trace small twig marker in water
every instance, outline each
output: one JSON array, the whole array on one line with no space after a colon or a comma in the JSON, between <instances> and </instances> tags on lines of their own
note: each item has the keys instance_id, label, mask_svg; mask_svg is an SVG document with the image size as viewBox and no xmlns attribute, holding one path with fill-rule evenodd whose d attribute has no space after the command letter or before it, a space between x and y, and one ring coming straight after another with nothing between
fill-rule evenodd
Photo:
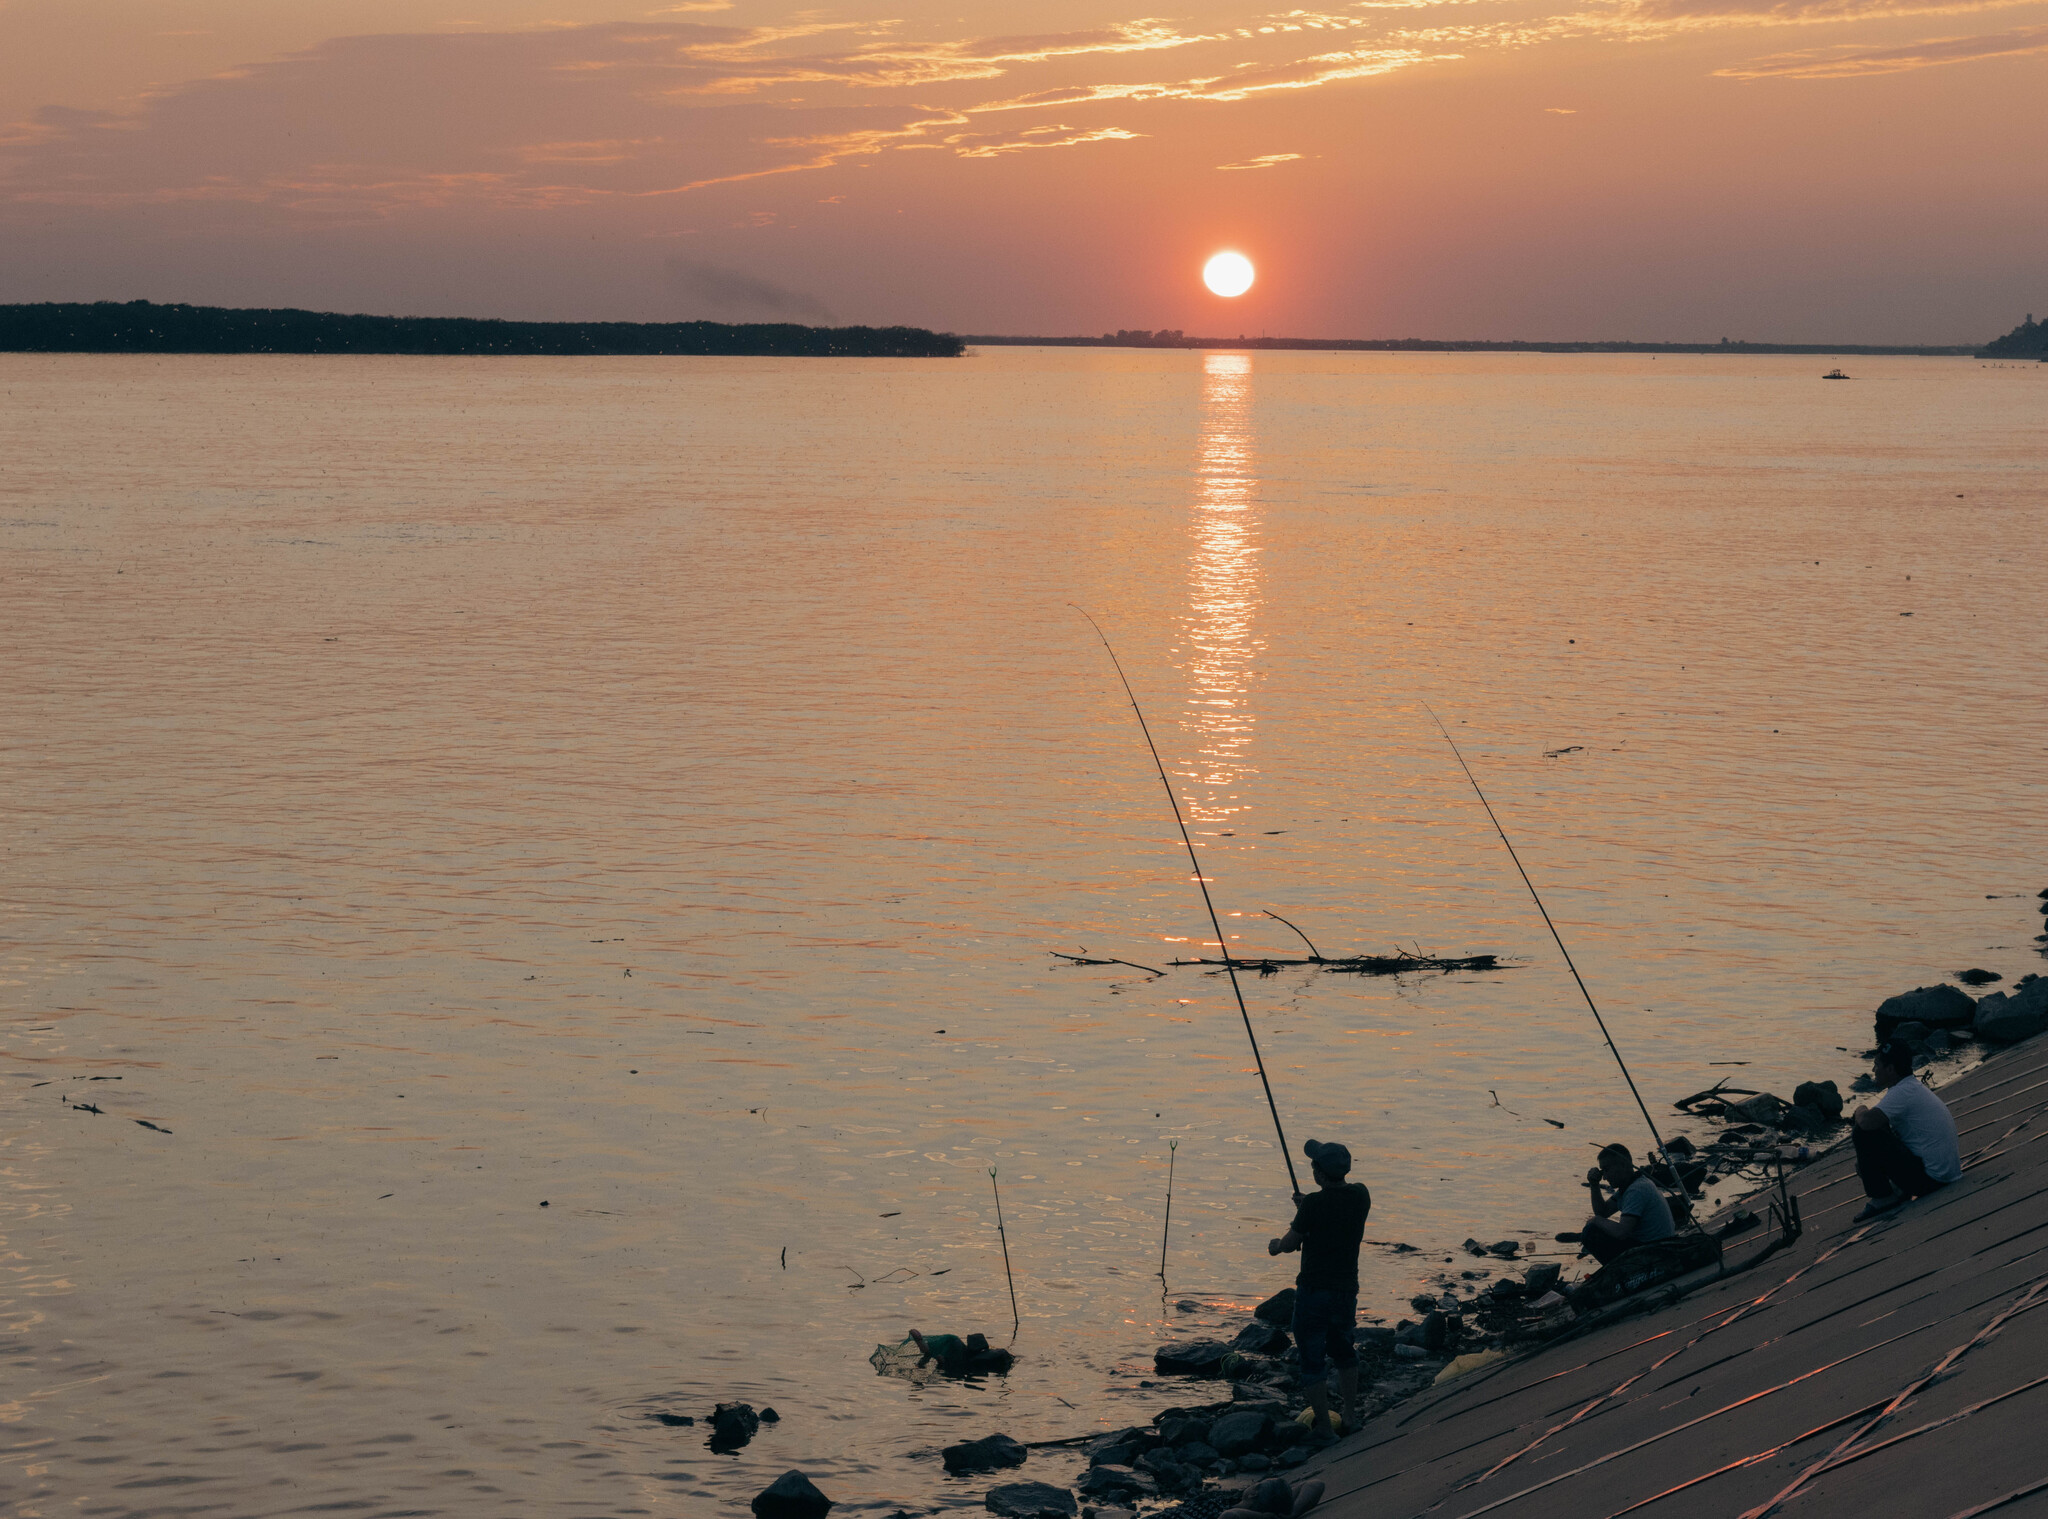
<instances>
[{"instance_id":1,"label":"small twig marker in water","mask_svg":"<svg viewBox=\"0 0 2048 1519\"><path fill-rule=\"evenodd\" d=\"M1177 1139L1169 1139L1169 1173L1166 1194L1165 1215L1162 1230L1162 1242L1161 1265L1158 1273L1162 1282L1162 1297L1165 1293L1167 1248L1170 1225L1175 1151L1177 1151Z\"/></svg>"},{"instance_id":2,"label":"small twig marker in water","mask_svg":"<svg viewBox=\"0 0 2048 1519\"><path fill-rule=\"evenodd\" d=\"M999 1188L996 1181L997 1167L991 1167L989 1171L998 1219L998 1226L1010 1296L1013 1308L1013 1340L1020 1327L1020 1320L1014 1286L1014 1277L1007 1249L1007 1239L1001 1211Z\"/></svg>"}]
</instances>

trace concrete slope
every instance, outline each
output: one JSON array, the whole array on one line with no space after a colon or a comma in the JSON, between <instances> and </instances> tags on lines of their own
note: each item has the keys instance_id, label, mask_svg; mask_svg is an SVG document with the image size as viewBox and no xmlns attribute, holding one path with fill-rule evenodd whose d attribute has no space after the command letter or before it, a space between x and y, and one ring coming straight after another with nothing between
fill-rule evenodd
<instances>
[{"instance_id":1,"label":"concrete slope","mask_svg":"<svg viewBox=\"0 0 2048 1519\"><path fill-rule=\"evenodd\" d=\"M1320 1475L1329 1487L1318 1519L1469 1519L1496 1514L1508 1519L1721 1519L1855 1515L1862 1519L1958 1519L1979 1513L2048 1516L2048 1311L2048 1227L2048 1035L2011 1048L1940 1089L1958 1119L1966 1170L1961 1182L1873 1224L1851 1222L1863 1202L1846 1143L1793 1178L1805 1229L1796 1243L1753 1265L1763 1232L1728 1246L1721 1280L1645 1294L1646 1305L1541 1350L1431 1391L1386 1413L1294 1475Z\"/></svg>"}]
</instances>

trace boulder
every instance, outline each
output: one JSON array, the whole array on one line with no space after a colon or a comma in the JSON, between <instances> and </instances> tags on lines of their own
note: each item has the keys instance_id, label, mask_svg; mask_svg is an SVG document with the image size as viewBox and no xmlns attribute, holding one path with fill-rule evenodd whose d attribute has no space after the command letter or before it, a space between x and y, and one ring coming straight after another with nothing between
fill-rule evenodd
<instances>
[{"instance_id":1,"label":"boulder","mask_svg":"<svg viewBox=\"0 0 2048 1519\"><path fill-rule=\"evenodd\" d=\"M1254 1311L1255 1318L1262 1322L1284 1328L1291 1325L1296 1293L1293 1287L1284 1289L1261 1303Z\"/></svg>"},{"instance_id":2,"label":"boulder","mask_svg":"<svg viewBox=\"0 0 2048 1519\"><path fill-rule=\"evenodd\" d=\"M1290 1341L1287 1331L1274 1325L1256 1319L1245 1326L1232 1341L1232 1348L1241 1352L1266 1355L1278 1355L1289 1347Z\"/></svg>"},{"instance_id":3,"label":"boulder","mask_svg":"<svg viewBox=\"0 0 2048 1519\"><path fill-rule=\"evenodd\" d=\"M1940 984L1932 987L1924 987L1886 999L1875 1013L1875 1034L1880 1042L1891 1037L1900 1024L1917 1021L1931 1028L1968 1027L1974 1020L1976 1005L1966 992L1955 986Z\"/></svg>"},{"instance_id":4,"label":"boulder","mask_svg":"<svg viewBox=\"0 0 2048 1519\"><path fill-rule=\"evenodd\" d=\"M793 1470L785 1473L754 1497L751 1503L752 1512L760 1519L822 1519L834 1504L802 1472Z\"/></svg>"},{"instance_id":5,"label":"boulder","mask_svg":"<svg viewBox=\"0 0 2048 1519\"><path fill-rule=\"evenodd\" d=\"M951 1474L975 1474L1019 1466L1027 1460L1028 1452L1024 1446L1010 1437L998 1433L976 1440L948 1446L942 1449L941 1454L946 1471Z\"/></svg>"},{"instance_id":6,"label":"boulder","mask_svg":"<svg viewBox=\"0 0 2048 1519\"><path fill-rule=\"evenodd\" d=\"M1845 1102L1834 1080L1821 1082L1802 1082L1794 1089L1793 1102L1795 1106L1806 1108L1830 1122L1839 1121Z\"/></svg>"},{"instance_id":7,"label":"boulder","mask_svg":"<svg viewBox=\"0 0 2048 1519\"><path fill-rule=\"evenodd\" d=\"M747 1444L758 1430L760 1421L754 1409L744 1402L717 1405L710 1421L712 1431L709 1442L714 1451L723 1452L737 1449Z\"/></svg>"},{"instance_id":8,"label":"boulder","mask_svg":"<svg viewBox=\"0 0 2048 1519\"><path fill-rule=\"evenodd\" d=\"M1127 1465L1103 1465L1092 1468L1079 1479L1078 1490L1083 1498L1123 1501L1150 1495L1156 1488L1156 1484Z\"/></svg>"},{"instance_id":9,"label":"boulder","mask_svg":"<svg viewBox=\"0 0 2048 1519\"><path fill-rule=\"evenodd\" d=\"M1231 1352L1231 1347L1223 1342L1211 1340L1197 1340L1173 1345L1161 1346L1155 1352L1155 1371L1162 1375L1181 1375L1212 1378L1220 1375L1224 1358Z\"/></svg>"},{"instance_id":10,"label":"boulder","mask_svg":"<svg viewBox=\"0 0 2048 1519\"><path fill-rule=\"evenodd\" d=\"M1026 1482L1002 1485L991 1489L985 1496L985 1506L1000 1519L1074 1519L1079 1510L1074 1495L1065 1489L1041 1482Z\"/></svg>"},{"instance_id":11,"label":"boulder","mask_svg":"<svg viewBox=\"0 0 2048 1519\"><path fill-rule=\"evenodd\" d=\"M1533 1297L1539 1297L1553 1289L1561 1275L1561 1264L1554 1262L1543 1262L1532 1266L1525 1272L1523 1280L1525 1293Z\"/></svg>"},{"instance_id":12,"label":"boulder","mask_svg":"<svg viewBox=\"0 0 2048 1519\"><path fill-rule=\"evenodd\" d=\"M1174 1448L1173 1455L1176 1462L1185 1466L1207 1467L1220 1460L1220 1453L1206 1442L1196 1441Z\"/></svg>"},{"instance_id":13,"label":"boulder","mask_svg":"<svg viewBox=\"0 0 2048 1519\"><path fill-rule=\"evenodd\" d=\"M1744 1123L1775 1124L1786 1104L1773 1094L1763 1093L1727 1105L1726 1116L1731 1120Z\"/></svg>"},{"instance_id":14,"label":"boulder","mask_svg":"<svg viewBox=\"0 0 2048 1519\"><path fill-rule=\"evenodd\" d=\"M1268 1420L1265 1412L1246 1410L1227 1414L1215 1421L1208 1432L1208 1442L1220 1455L1234 1459L1242 1457L1256 1448L1265 1434Z\"/></svg>"},{"instance_id":15,"label":"boulder","mask_svg":"<svg viewBox=\"0 0 2048 1519\"><path fill-rule=\"evenodd\" d=\"M1974 1031L1978 1037L1991 1041L2012 1042L2031 1037L2048 1029L2048 978L2023 983L2011 994L1991 993L1977 1004Z\"/></svg>"},{"instance_id":16,"label":"boulder","mask_svg":"<svg viewBox=\"0 0 2048 1519\"><path fill-rule=\"evenodd\" d=\"M1980 968L1971 968L1958 974L1957 979L1970 986L1980 986L1996 982L2003 979L1999 973Z\"/></svg>"},{"instance_id":17,"label":"boulder","mask_svg":"<svg viewBox=\"0 0 2048 1519\"><path fill-rule=\"evenodd\" d=\"M1192 1415L1176 1410L1168 1410L1158 1416L1156 1422L1160 1437L1160 1442L1168 1446L1176 1446L1194 1441L1207 1439L1211 1421L1206 1415Z\"/></svg>"},{"instance_id":18,"label":"boulder","mask_svg":"<svg viewBox=\"0 0 2048 1519\"><path fill-rule=\"evenodd\" d=\"M1274 1515L1289 1515L1292 1511L1294 1499L1291 1485L1282 1478L1268 1478L1256 1484L1244 1495L1243 1506L1256 1512Z\"/></svg>"}]
</instances>

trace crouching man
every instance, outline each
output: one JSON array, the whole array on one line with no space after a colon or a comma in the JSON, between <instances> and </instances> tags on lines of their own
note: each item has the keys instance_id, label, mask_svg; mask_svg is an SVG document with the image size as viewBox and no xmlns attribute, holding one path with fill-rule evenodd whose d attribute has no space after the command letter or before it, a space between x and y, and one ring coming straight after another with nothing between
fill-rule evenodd
<instances>
[{"instance_id":1,"label":"crouching man","mask_svg":"<svg viewBox=\"0 0 2048 1519\"><path fill-rule=\"evenodd\" d=\"M1962 1173L1956 1125L1944 1102L1913 1075L1911 1048L1904 1040L1890 1040L1881 1045L1873 1060L1872 1078L1885 1095L1874 1105L1859 1110L1853 1118L1852 1133L1858 1171L1868 1199L1856 1221L1878 1217L1960 1179Z\"/></svg>"},{"instance_id":2,"label":"crouching man","mask_svg":"<svg viewBox=\"0 0 2048 1519\"><path fill-rule=\"evenodd\" d=\"M1346 1430L1356 1431L1361 1421L1358 1357L1353 1337L1357 1311L1359 1251L1372 1200L1366 1185L1346 1181L1353 1161L1343 1144L1310 1140L1304 1146L1318 1191L1295 1197L1296 1213L1287 1234L1269 1241L1269 1255L1300 1251L1304 1257L1296 1280L1293 1332L1299 1353L1301 1380L1312 1411L1311 1443L1328 1444L1337 1437L1331 1422L1328 1365L1337 1367Z\"/></svg>"},{"instance_id":3,"label":"crouching man","mask_svg":"<svg viewBox=\"0 0 2048 1519\"><path fill-rule=\"evenodd\" d=\"M1636 1166L1627 1145L1609 1144L1598 1153L1598 1165L1586 1172L1594 1217L1587 1219L1579 1236L1585 1250L1604 1266L1630 1248L1674 1237L1676 1229L1669 1204L1654 1182Z\"/></svg>"}]
</instances>

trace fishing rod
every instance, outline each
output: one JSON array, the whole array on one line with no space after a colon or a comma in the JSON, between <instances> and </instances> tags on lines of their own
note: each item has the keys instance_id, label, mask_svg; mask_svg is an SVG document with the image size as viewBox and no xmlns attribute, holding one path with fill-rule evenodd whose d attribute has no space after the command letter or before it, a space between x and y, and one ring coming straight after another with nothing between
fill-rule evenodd
<instances>
[{"instance_id":1,"label":"fishing rod","mask_svg":"<svg viewBox=\"0 0 2048 1519\"><path fill-rule=\"evenodd\" d=\"M1239 982L1236 967L1207 886L1207 882L1184 821L1176 796L1133 690L1109 641L1094 617L1076 603L1068 603L1092 625L1110 658L1138 721L1174 815L1218 943L1252 1051L1290 1179L1291 1192L1298 1197L1301 1191L1273 1094Z\"/></svg>"},{"instance_id":2,"label":"fishing rod","mask_svg":"<svg viewBox=\"0 0 2048 1519\"><path fill-rule=\"evenodd\" d=\"M1475 792L1529 892L1599 1028L1604 1040L1635 1100L1673 1182L1681 1191L1685 1190L1674 1163L1598 1008L1510 840L1460 750L1437 714L1424 701L1423 706L1445 739Z\"/></svg>"}]
</instances>

